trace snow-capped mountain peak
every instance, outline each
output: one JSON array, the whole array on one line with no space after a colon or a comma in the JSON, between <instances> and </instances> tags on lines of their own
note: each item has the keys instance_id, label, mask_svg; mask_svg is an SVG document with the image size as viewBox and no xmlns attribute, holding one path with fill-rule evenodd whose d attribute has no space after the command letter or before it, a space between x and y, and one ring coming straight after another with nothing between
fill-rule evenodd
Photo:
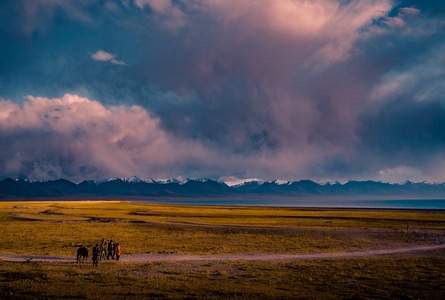
<instances>
[{"instance_id":1,"label":"snow-capped mountain peak","mask_svg":"<svg viewBox=\"0 0 445 300\"><path fill-rule=\"evenodd\" d=\"M125 182L136 183L145 182L136 176L132 176L130 177L123 177L121 180Z\"/></svg>"}]
</instances>

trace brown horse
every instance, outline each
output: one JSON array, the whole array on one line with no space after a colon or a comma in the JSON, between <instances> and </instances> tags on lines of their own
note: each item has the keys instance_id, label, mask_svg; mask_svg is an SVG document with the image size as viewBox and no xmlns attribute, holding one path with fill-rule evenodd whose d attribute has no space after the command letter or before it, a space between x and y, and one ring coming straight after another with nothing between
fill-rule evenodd
<instances>
[{"instance_id":1,"label":"brown horse","mask_svg":"<svg viewBox=\"0 0 445 300\"><path fill-rule=\"evenodd\" d=\"M81 260L83 263L88 260L89 255L89 251L87 247L83 246L81 246L77 251L77 262L79 263Z\"/></svg>"}]
</instances>

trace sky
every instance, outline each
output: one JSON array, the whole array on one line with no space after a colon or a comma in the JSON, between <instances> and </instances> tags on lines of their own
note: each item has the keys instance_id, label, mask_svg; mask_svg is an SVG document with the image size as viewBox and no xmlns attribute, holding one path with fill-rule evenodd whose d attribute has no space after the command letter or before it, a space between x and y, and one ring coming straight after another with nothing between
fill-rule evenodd
<instances>
[{"instance_id":1,"label":"sky","mask_svg":"<svg viewBox=\"0 0 445 300\"><path fill-rule=\"evenodd\" d=\"M353 180L374 180L386 182L445 182L445 3L434 0L393 1L389 0L242 0L2 0L0 4L0 178L26 178L30 180L49 180L63 178L76 182L114 177L167 178L210 178L232 183L255 178L261 180L296 180L309 179L320 183Z\"/></svg>"}]
</instances>

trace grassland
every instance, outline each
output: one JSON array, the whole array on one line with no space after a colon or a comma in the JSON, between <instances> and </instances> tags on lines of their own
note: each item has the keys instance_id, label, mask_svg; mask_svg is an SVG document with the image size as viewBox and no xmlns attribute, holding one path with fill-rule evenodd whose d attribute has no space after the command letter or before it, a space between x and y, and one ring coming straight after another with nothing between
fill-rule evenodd
<instances>
[{"instance_id":1,"label":"grassland","mask_svg":"<svg viewBox=\"0 0 445 300\"><path fill-rule=\"evenodd\" d=\"M121 243L125 255L140 253L227 254L279 253L284 254L327 253L437 244L445 241L445 211L410 211L276 208L160 205L105 201L78 202L0 202L0 254L29 254L74 256L78 246L82 244L90 247L104 239L112 239ZM198 261L127 263L111 261L101 262L97 269L90 264L64 263L26 263L0 262L0 299L154 299L163 298L186 299L363 299L440 299L445 293L445 250L438 250L421 253L410 253L379 257L291 261Z\"/></svg>"}]
</instances>

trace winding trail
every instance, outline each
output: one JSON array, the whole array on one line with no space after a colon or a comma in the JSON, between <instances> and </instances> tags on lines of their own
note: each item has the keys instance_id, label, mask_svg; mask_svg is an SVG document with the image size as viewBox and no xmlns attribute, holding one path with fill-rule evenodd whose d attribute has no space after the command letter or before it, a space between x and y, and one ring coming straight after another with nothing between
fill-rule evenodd
<instances>
[{"instance_id":1,"label":"winding trail","mask_svg":"<svg viewBox=\"0 0 445 300\"><path fill-rule=\"evenodd\" d=\"M438 245L423 245L384 249L373 249L361 251L348 251L329 253L293 254L225 254L203 255L177 254L150 253L122 255L120 262L127 263L166 262L181 261L235 261L239 260L252 261L294 260L341 259L345 259L365 257L371 257L404 253L430 251L445 249L445 243ZM63 256L31 255L0 254L0 261L17 262L44 262L48 263L67 262L72 262L76 261L75 257Z\"/></svg>"}]
</instances>

